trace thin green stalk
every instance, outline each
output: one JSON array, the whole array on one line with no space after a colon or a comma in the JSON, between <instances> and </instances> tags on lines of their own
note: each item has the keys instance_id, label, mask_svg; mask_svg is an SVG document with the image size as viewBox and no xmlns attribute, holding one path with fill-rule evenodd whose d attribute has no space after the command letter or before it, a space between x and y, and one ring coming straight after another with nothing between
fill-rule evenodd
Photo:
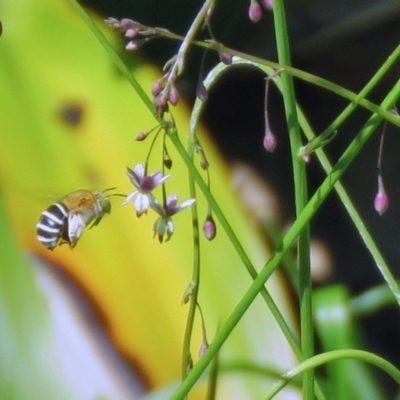
<instances>
[{"instance_id":1,"label":"thin green stalk","mask_svg":"<svg viewBox=\"0 0 400 400\"><path fill-rule=\"evenodd\" d=\"M283 73L281 76L282 88L286 117L289 134L292 158L292 162L294 181L296 213L297 218L303 210L308 200L307 187L307 180L305 164L297 155L302 144L300 128L297 115L296 104L296 100L294 91L293 78L291 75ZM312 306L312 289L310 265L310 236L308 224L303 229L298 238L299 287L300 308L301 347L304 360L314 355L314 340ZM278 0L274 2L274 10L275 34L279 63L286 66L290 66L291 62L289 41L287 33L287 27L283 0ZM303 400L314 399L314 370L307 370L303 376Z\"/></svg>"},{"instance_id":2,"label":"thin green stalk","mask_svg":"<svg viewBox=\"0 0 400 400\"><path fill-rule=\"evenodd\" d=\"M206 0L201 8L197 14L188 31L183 39L180 47L176 56L176 59L171 68L170 75L174 77L180 75L181 71L182 72L184 60L189 47L194 39L195 36L202 27L206 18L208 12L213 5L216 0Z\"/></svg>"},{"instance_id":3,"label":"thin green stalk","mask_svg":"<svg viewBox=\"0 0 400 400\"><path fill-rule=\"evenodd\" d=\"M388 288L387 284L381 284L371 288L350 300L350 305L351 311L355 316L359 317L368 315L372 315L380 310L385 307L390 306L397 304L393 296L392 291Z\"/></svg>"},{"instance_id":4,"label":"thin green stalk","mask_svg":"<svg viewBox=\"0 0 400 400\"><path fill-rule=\"evenodd\" d=\"M189 307L185 331L183 347L182 362L182 379L184 380L192 365L192 361L190 348L197 303L200 280L200 247L199 232L198 213L196 203L192 207L192 220L193 242L193 266L192 277L190 285L191 289ZM182 42L171 70L170 75L175 77L181 73L186 53L192 41L197 33L201 28L206 18L207 13L215 0L206 0L200 10L197 14ZM189 171L189 189L191 198L196 198L196 190L194 180ZM193 161L193 148L189 143L188 150L188 156Z\"/></svg>"},{"instance_id":5,"label":"thin green stalk","mask_svg":"<svg viewBox=\"0 0 400 400\"><path fill-rule=\"evenodd\" d=\"M389 70L394 64L400 56L400 46L399 44L392 53L370 80L364 88L357 94L355 98L335 119L324 131L316 137L307 138L310 140L315 138L315 140L326 137L330 135L348 118L361 102L383 78L387 74ZM312 143L315 143L314 139ZM308 146L304 146L305 148Z\"/></svg>"},{"instance_id":6,"label":"thin green stalk","mask_svg":"<svg viewBox=\"0 0 400 400\"><path fill-rule=\"evenodd\" d=\"M279 381L274 384L263 399L264 400L270 400L290 382L294 378L327 363L338 360L351 359L357 360L374 365L386 372L389 375L400 385L400 371L392 364L383 358L372 353L360 350L350 349L342 349L340 350L336 350L317 355L304 361L294 368L283 375Z\"/></svg>"},{"instance_id":7,"label":"thin green stalk","mask_svg":"<svg viewBox=\"0 0 400 400\"><path fill-rule=\"evenodd\" d=\"M190 284L190 299L183 345L182 360L182 379L184 380L188 373L192 365L192 360L190 348L197 302L200 280L200 247L199 232L198 213L196 203L191 206L192 212L192 221L193 243L193 265L192 276ZM190 198L196 198L196 190L194 180L189 172L189 184ZM193 153L191 153L189 157L193 158Z\"/></svg>"}]
</instances>

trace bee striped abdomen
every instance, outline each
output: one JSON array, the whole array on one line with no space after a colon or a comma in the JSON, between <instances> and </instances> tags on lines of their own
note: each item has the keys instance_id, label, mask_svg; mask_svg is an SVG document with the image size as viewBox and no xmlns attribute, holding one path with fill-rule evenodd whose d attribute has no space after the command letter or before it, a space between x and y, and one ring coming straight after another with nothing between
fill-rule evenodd
<instances>
[{"instance_id":1,"label":"bee striped abdomen","mask_svg":"<svg viewBox=\"0 0 400 400\"><path fill-rule=\"evenodd\" d=\"M68 211L66 207L61 203L57 202L52 205L41 214L39 221L36 226L37 230L37 239L47 248L51 250L56 247L60 239L65 239L65 235L67 235L68 225Z\"/></svg>"}]
</instances>

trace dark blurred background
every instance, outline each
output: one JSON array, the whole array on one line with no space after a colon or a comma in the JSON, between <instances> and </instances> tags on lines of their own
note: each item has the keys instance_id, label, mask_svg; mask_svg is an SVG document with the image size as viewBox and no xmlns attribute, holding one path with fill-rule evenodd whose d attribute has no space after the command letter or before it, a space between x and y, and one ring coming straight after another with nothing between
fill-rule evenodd
<instances>
[{"instance_id":1,"label":"dark blurred background","mask_svg":"<svg viewBox=\"0 0 400 400\"><path fill-rule=\"evenodd\" d=\"M400 42L400 2L396 0L354 0L350 1L326 0L287 0L286 5L293 66L332 81L356 92L364 86ZM274 188L282 201L284 217L288 222L294 218L291 165L287 133L284 120L282 98L272 88L269 99L270 124L278 139L278 145L273 154L266 153L261 144L264 132L263 119L264 76L253 69L237 69L225 76L210 94L204 119L221 151L229 161L241 160L253 165ZM389 210L381 217L374 211L373 201L377 188L376 168L380 136L378 131L371 139L345 174L342 181L369 229L378 243L395 276L400 275L400 186L398 182L400 174L400 133L398 128L387 125L383 157L383 177L390 200ZM354 295L382 281L382 277L337 196L333 192L312 222L312 236L324 240L332 252L335 270L329 283L344 283ZM217 40L232 48L268 59L276 61L272 13L264 11L261 21L254 25L247 17L250 0L218 0L211 24ZM109 0L85 0L84 3L106 17L131 18L147 25L167 28L183 35L203 2L196 0L120 0L116 2ZM360 321L366 329L368 348L400 365L400 318L398 306L392 306L375 315ZM309 84L296 81L297 98L317 133L323 131L347 104L345 100ZM326 150L331 160L335 162L368 118L368 112L356 111L340 129L337 137ZM179 88L190 103L194 99L202 50L192 48ZM179 43L162 39L148 44L140 51L151 61L161 66L176 52ZM378 104L400 75L399 62L368 98ZM310 194L316 189L325 177L316 160L312 160L308 167ZM217 56L209 53L206 60L206 70L218 61ZM203 38L209 38L205 30Z\"/></svg>"}]
</instances>

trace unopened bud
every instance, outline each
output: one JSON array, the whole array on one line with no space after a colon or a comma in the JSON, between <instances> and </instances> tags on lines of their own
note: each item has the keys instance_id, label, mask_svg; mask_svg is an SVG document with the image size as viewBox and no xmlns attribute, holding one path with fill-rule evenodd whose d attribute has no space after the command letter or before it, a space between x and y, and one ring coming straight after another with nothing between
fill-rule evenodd
<instances>
[{"instance_id":1,"label":"unopened bud","mask_svg":"<svg viewBox=\"0 0 400 400\"><path fill-rule=\"evenodd\" d=\"M380 190L376 195L374 201L374 207L377 212L381 215L388 209L389 203L389 199L385 191L381 192Z\"/></svg>"},{"instance_id":2,"label":"unopened bud","mask_svg":"<svg viewBox=\"0 0 400 400\"><path fill-rule=\"evenodd\" d=\"M130 51L134 51L138 50L141 44L139 41L133 40L131 41L129 41L125 47L125 49Z\"/></svg>"},{"instance_id":3,"label":"unopened bud","mask_svg":"<svg viewBox=\"0 0 400 400\"><path fill-rule=\"evenodd\" d=\"M152 85L151 88L151 92L154 97L159 95L163 88L163 85L161 81L160 80L156 80Z\"/></svg>"},{"instance_id":4,"label":"unopened bud","mask_svg":"<svg viewBox=\"0 0 400 400\"><path fill-rule=\"evenodd\" d=\"M154 101L154 103L156 107L164 107L166 104L166 100L162 93L158 94L160 95L155 96Z\"/></svg>"},{"instance_id":5,"label":"unopened bud","mask_svg":"<svg viewBox=\"0 0 400 400\"><path fill-rule=\"evenodd\" d=\"M211 215L208 215L206 220L203 225L203 231L205 238L211 241L212 240L215 238L217 232L216 225Z\"/></svg>"},{"instance_id":6,"label":"unopened bud","mask_svg":"<svg viewBox=\"0 0 400 400\"><path fill-rule=\"evenodd\" d=\"M168 169L171 169L172 166L172 162L171 158L167 157L165 158L164 158L163 162L164 166Z\"/></svg>"},{"instance_id":7,"label":"unopened bud","mask_svg":"<svg viewBox=\"0 0 400 400\"><path fill-rule=\"evenodd\" d=\"M132 27L134 28L130 28L125 31L125 37L129 38L133 38L137 36L139 32L139 27Z\"/></svg>"},{"instance_id":8,"label":"unopened bud","mask_svg":"<svg viewBox=\"0 0 400 400\"><path fill-rule=\"evenodd\" d=\"M277 144L277 140L275 136L272 132L270 132L264 136L263 143L264 147L267 151L272 153L274 150Z\"/></svg>"},{"instance_id":9,"label":"unopened bud","mask_svg":"<svg viewBox=\"0 0 400 400\"><path fill-rule=\"evenodd\" d=\"M209 164L207 160L203 155L200 160L200 165L203 170L207 170L209 168Z\"/></svg>"},{"instance_id":10,"label":"unopened bud","mask_svg":"<svg viewBox=\"0 0 400 400\"><path fill-rule=\"evenodd\" d=\"M200 80L197 86L196 91L196 95L200 100L204 102L207 100L208 94L207 90L202 80Z\"/></svg>"},{"instance_id":11,"label":"unopened bud","mask_svg":"<svg viewBox=\"0 0 400 400\"><path fill-rule=\"evenodd\" d=\"M156 113L157 117L161 118L163 116L164 112L168 111L168 104L162 93L161 93L155 97L153 101L156 109Z\"/></svg>"},{"instance_id":12,"label":"unopened bud","mask_svg":"<svg viewBox=\"0 0 400 400\"><path fill-rule=\"evenodd\" d=\"M169 92L168 95L168 99L171 104L175 106L178 102L179 100L179 96L178 91L174 88L176 87L172 87Z\"/></svg>"},{"instance_id":13,"label":"unopened bud","mask_svg":"<svg viewBox=\"0 0 400 400\"><path fill-rule=\"evenodd\" d=\"M232 63L232 55L224 52L220 52L219 55L220 61L226 65L231 65Z\"/></svg>"},{"instance_id":14,"label":"unopened bud","mask_svg":"<svg viewBox=\"0 0 400 400\"><path fill-rule=\"evenodd\" d=\"M148 135L148 132L147 131L143 131L141 132L137 135L135 140L138 141L142 141L146 139Z\"/></svg>"},{"instance_id":15,"label":"unopened bud","mask_svg":"<svg viewBox=\"0 0 400 400\"><path fill-rule=\"evenodd\" d=\"M272 10L273 8L273 0L261 0L261 2L266 9L268 10Z\"/></svg>"},{"instance_id":16,"label":"unopened bud","mask_svg":"<svg viewBox=\"0 0 400 400\"><path fill-rule=\"evenodd\" d=\"M259 21L261 19L262 11L261 7L257 1L255 0L251 0L251 3L248 12L249 17L251 21L255 23Z\"/></svg>"},{"instance_id":17,"label":"unopened bud","mask_svg":"<svg viewBox=\"0 0 400 400\"><path fill-rule=\"evenodd\" d=\"M381 215L388 209L389 203L389 199L384 188L382 176L380 173L378 176L378 192L375 197L374 202L374 207L377 212Z\"/></svg>"},{"instance_id":18,"label":"unopened bud","mask_svg":"<svg viewBox=\"0 0 400 400\"><path fill-rule=\"evenodd\" d=\"M200 357L201 359L207 350L209 346L209 344L205 341L204 340L200 347L198 355L199 355L199 359Z\"/></svg>"}]
</instances>

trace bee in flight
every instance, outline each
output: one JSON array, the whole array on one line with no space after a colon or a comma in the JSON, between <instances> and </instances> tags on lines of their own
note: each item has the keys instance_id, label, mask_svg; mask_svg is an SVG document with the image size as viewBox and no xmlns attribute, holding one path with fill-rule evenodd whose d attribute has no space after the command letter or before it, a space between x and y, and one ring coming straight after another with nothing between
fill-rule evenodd
<instances>
[{"instance_id":1,"label":"bee in flight","mask_svg":"<svg viewBox=\"0 0 400 400\"><path fill-rule=\"evenodd\" d=\"M58 245L68 244L72 248L74 247L81 236L85 228L93 221L91 228L99 223L103 216L111 211L111 205L109 199L103 192L84 190L78 190L67 195L57 202L53 204L42 213L36 226L37 232L37 238L47 249L52 250Z\"/></svg>"}]
</instances>

